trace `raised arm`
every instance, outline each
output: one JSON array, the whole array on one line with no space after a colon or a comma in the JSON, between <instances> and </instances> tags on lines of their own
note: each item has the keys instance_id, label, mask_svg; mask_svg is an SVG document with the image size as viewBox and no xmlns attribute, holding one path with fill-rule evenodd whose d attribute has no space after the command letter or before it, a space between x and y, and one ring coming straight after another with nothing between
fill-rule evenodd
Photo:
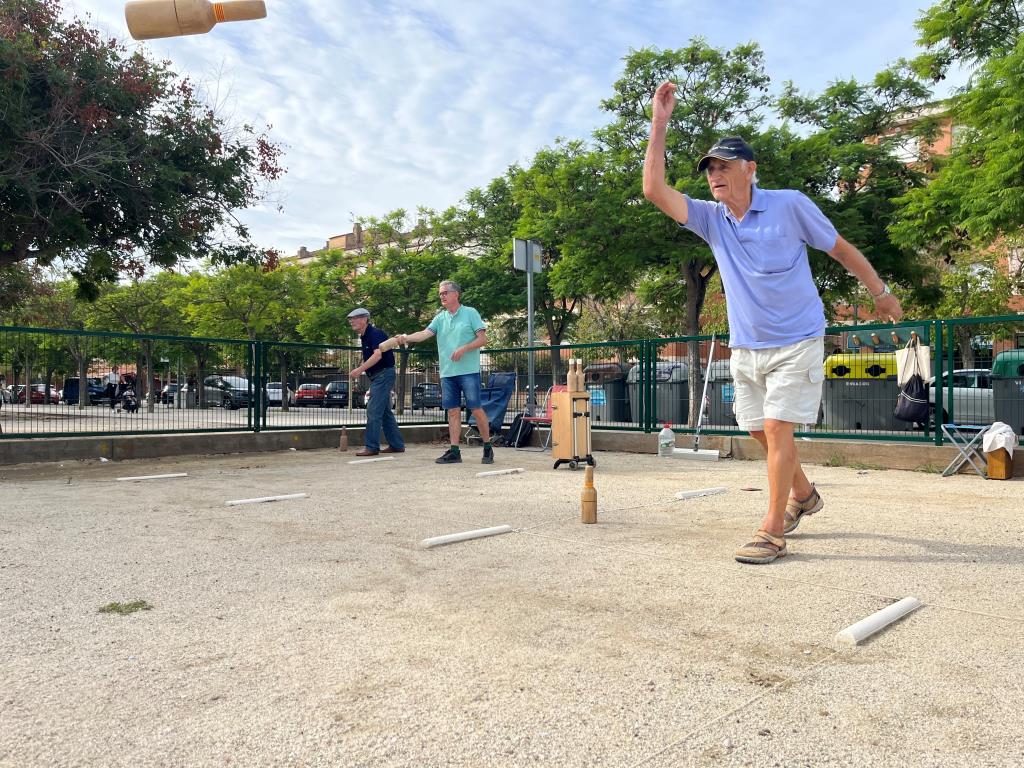
<instances>
[{"instance_id":1,"label":"raised arm","mask_svg":"<svg viewBox=\"0 0 1024 768\"><path fill-rule=\"evenodd\" d=\"M688 208L685 196L667 184L665 173L665 151L667 124L675 105L675 84L667 81L659 86L655 93L652 106L652 117L651 132L645 158L643 174L643 192L646 198L665 213L681 224L685 224L688 217Z\"/></svg>"}]
</instances>

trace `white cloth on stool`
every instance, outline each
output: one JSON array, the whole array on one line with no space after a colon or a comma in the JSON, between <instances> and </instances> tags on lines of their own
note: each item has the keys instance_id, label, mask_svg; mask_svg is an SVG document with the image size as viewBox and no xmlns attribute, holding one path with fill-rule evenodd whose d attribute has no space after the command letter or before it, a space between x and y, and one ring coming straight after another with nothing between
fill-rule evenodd
<instances>
[{"instance_id":1,"label":"white cloth on stool","mask_svg":"<svg viewBox=\"0 0 1024 768\"><path fill-rule=\"evenodd\" d=\"M1001 422L994 422L985 434L983 438L983 452L989 453L1001 448L1005 449L1012 458L1014 448L1017 444L1018 438L1009 425Z\"/></svg>"}]
</instances>

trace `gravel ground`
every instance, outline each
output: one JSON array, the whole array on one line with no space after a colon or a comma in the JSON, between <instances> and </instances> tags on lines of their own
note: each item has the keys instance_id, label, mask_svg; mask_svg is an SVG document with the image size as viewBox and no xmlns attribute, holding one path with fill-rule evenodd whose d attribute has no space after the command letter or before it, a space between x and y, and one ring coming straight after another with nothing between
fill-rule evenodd
<instances>
[{"instance_id":1,"label":"gravel ground","mask_svg":"<svg viewBox=\"0 0 1024 768\"><path fill-rule=\"evenodd\" d=\"M976 476L810 467L827 505L788 539L792 555L768 567L740 566L730 556L755 528L766 499L764 462L690 463L636 454L598 453L598 525L578 523L582 472L552 471L549 455L498 449L495 467L479 466L479 448L464 449L463 465L436 466L437 447L414 446L393 461L352 465L353 452L312 451L121 462L73 462L0 468L0 766L714 766L1018 766L1024 763L1020 709L1024 700L1021 481L986 481ZM835 632L908 594L926 606L856 649L834 645ZM512 534L425 551L417 543L430 536L501 524L514 526ZM225 500L299 492L307 499L229 508ZM674 492L725 485L725 494L676 502ZM152 607L127 615L98 612L105 605L140 600ZM188 478L118 483L117 477L187 471ZM478 478L477 471L524 466L523 474Z\"/></svg>"}]
</instances>

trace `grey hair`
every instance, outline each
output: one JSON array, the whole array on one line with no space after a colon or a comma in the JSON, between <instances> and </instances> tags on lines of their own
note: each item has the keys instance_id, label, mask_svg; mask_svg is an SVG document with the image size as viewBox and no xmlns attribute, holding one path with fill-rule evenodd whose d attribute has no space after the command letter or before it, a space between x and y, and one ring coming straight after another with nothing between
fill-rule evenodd
<instances>
[{"instance_id":1,"label":"grey hair","mask_svg":"<svg viewBox=\"0 0 1024 768\"><path fill-rule=\"evenodd\" d=\"M758 183L758 178L756 169L753 174L751 179L751 183L755 185ZM747 166L749 161L745 160L741 160L742 165L741 167L745 170Z\"/></svg>"},{"instance_id":2,"label":"grey hair","mask_svg":"<svg viewBox=\"0 0 1024 768\"><path fill-rule=\"evenodd\" d=\"M451 280L441 281L439 288L442 290L446 290L453 291L461 295L461 288L459 284Z\"/></svg>"}]
</instances>

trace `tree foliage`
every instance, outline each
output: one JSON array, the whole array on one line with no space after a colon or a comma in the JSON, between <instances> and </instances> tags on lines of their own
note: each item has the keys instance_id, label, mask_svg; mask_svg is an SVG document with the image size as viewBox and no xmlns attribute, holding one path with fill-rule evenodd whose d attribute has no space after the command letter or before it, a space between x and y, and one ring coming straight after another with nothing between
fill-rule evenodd
<instances>
[{"instance_id":1,"label":"tree foliage","mask_svg":"<svg viewBox=\"0 0 1024 768\"><path fill-rule=\"evenodd\" d=\"M63 20L61 0L8 0L0 6L0 112L4 117L0 125L0 268L31 259L45 265L62 260L87 296L97 296L99 285L125 275L140 277L146 263L169 268L183 258L208 256L226 261L261 258L233 213L262 199L263 184L281 175L280 149L250 126L230 127L199 99L189 81L114 40L106 40L80 20Z\"/></svg>"},{"instance_id":2,"label":"tree foliage","mask_svg":"<svg viewBox=\"0 0 1024 768\"><path fill-rule=\"evenodd\" d=\"M892 226L893 239L907 247L936 248L948 258L986 246L1000 236L1017 233L1024 224L1024 40L1018 38L1016 45L1005 55L986 60L975 74L970 88L952 102L950 115L958 128L951 153L927 187L911 191L899 200L902 210L898 222Z\"/></svg>"}]
</instances>

